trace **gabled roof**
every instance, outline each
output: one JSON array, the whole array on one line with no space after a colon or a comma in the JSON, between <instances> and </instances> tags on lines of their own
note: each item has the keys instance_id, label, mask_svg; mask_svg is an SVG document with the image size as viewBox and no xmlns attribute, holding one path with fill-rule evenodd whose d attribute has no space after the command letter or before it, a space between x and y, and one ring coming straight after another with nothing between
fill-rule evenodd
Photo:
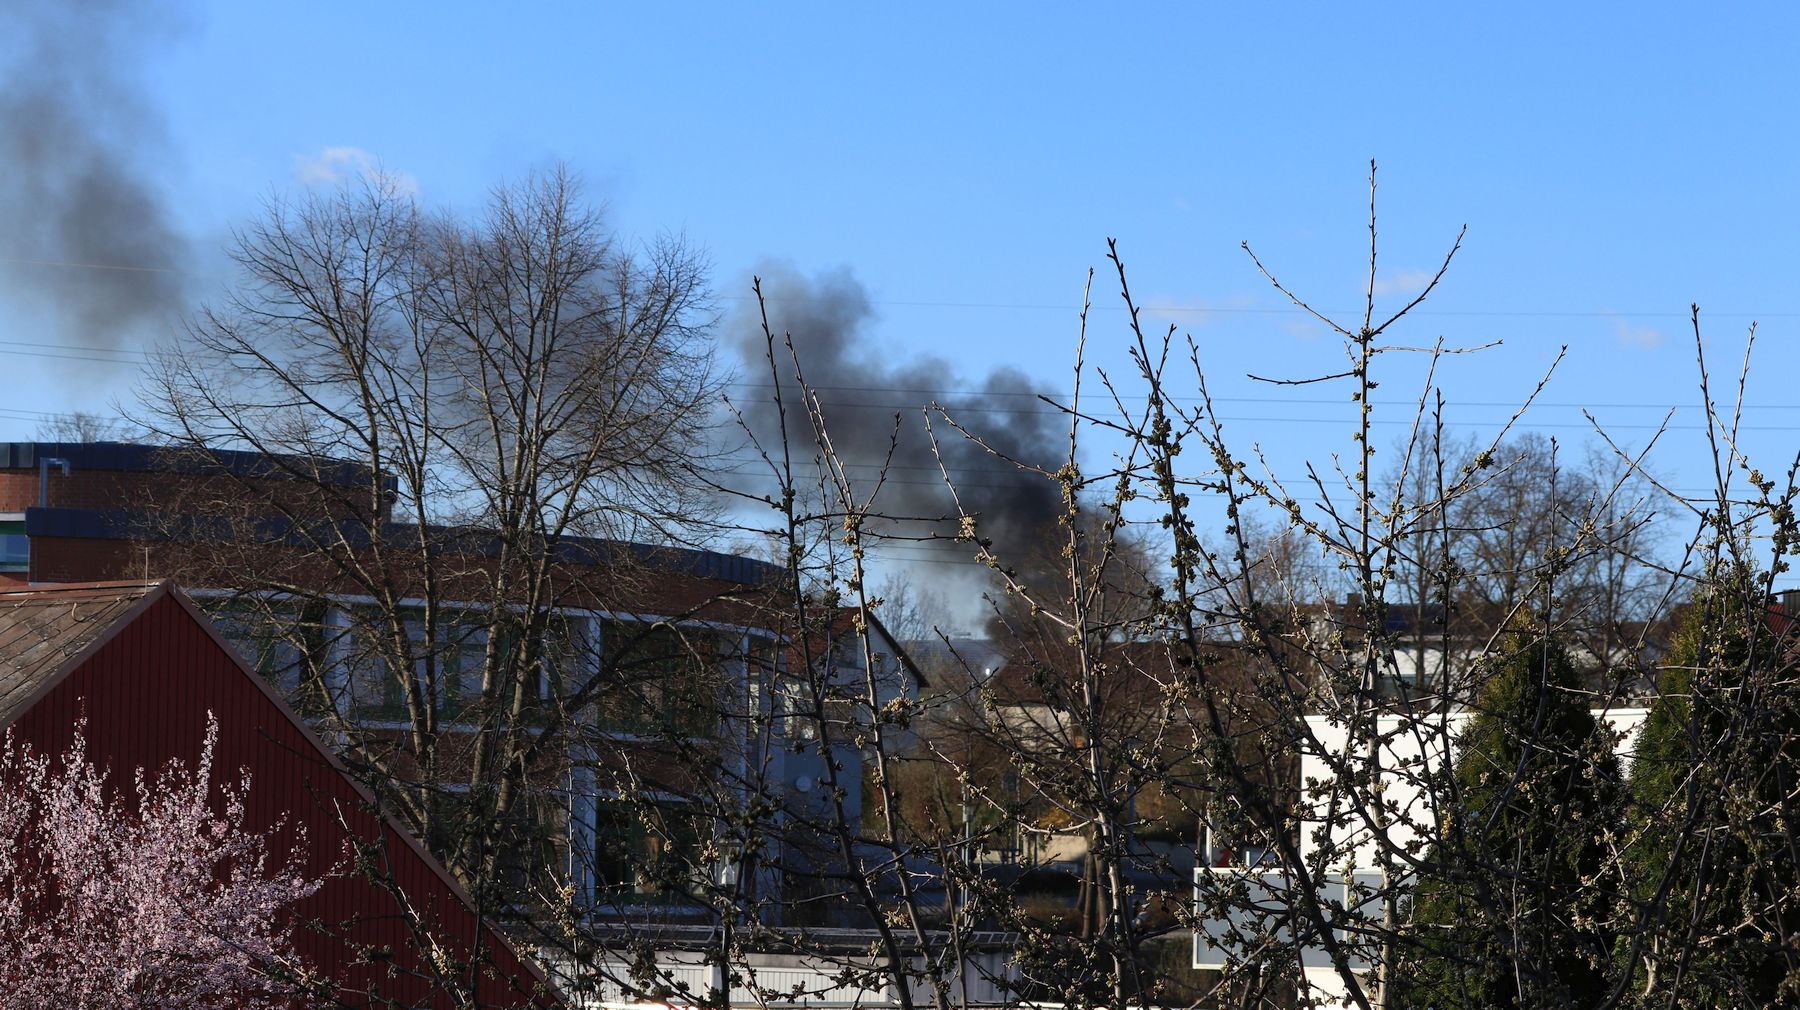
<instances>
[{"instance_id":1,"label":"gabled roof","mask_svg":"<svg viewBox=\"0 0 1800 1010\"><path fill-rule=\"evenodd\" d=\"M903 671L913 678L916 688L923 690L932 686L921 668L915 661L904 644L894 636L872 610L861 610L855 607L841 607L833 625L833 635L839 637L847 635L854 636L858 613L862 614L870 631L886 644L886 651L890 652Z\"/></svg>"},{"instance_id":2,"label":"gabled roof","mask_svg":"<svg viewBox=\"0 0 1800 1010\"><path fill-rule=\"evenodd\" d=\"M83 583L31 588L0 592L0 728L11 723L73 668L127 623L126 619L165 591L160 585L137 583Z\"/></svg>"},{"instance_id":3,"label":"gabled roof","mask_svg":"<svg viewBox=\"0 0 1800 1010\"><path fill-rule=\"evenodd\" d=\"M365 810L396 837L453 898L473 914L478 908L473 898L400 822L380 806L374 794L353 776L339 758L261 676L257 675L205 614L171 582L56 583L0 592L0 731L14 724L149 609L166 598L181 609L226 657L251 687L265 698L292 729L365 805ZM475 929L486 933L488 943L498 943L541 991L530 1001L535 1005L566 1005L538 966L515 952L489 923L477 916Z\"/></svg>"},{"instance_id":4,"label":"gabled roof","mask_svg":"<svg viewBox=\"0 0 1800 1010\"><path fill-rule=\"evenodd\" d=\"M1081 689L1078 674L1080 653L1063 641L1019 645L985 683L1001 706L1034 705L1062 706L1080 700ZM1090 658L1103 666L1095 671L1100 693L1109 705L1156 706L1164 701L1164 685L1175 677L1174 669L1183 651L1164 641L1104 642ZM1209 644L1204 651L1231 665L1222 665L1213 672L1214 682L1222 682L1227 673L1247 691L1262 666L1244 650L1221 644Z\"/></svg>"},{"instance_id":5,"label":"gabled roof","mask_svg":"<svg viewBox=\"0 0 1800 1010\"><path fill-rule=\"evenodd\" d=\"M855 606L839 606L831 609L813 608L809 618L812 634L805 637L812 656L807 655L799 633L791 628L784 628L789 638L789 670L803 670L829 658L841 658L837 650L860 642L859 621L866 625L876 651L889 654L920 691L932 685L904 644L890 632L873 611ZM782 625L792 624L786 614L776 613L771 623Z\"/></svg>"},{"instance_id":6,"label":"gabled roof","mask_svg":"<svg viewBox=\"0 0 1800 1010\"><path fill-rule=\"evenodd\" d=\"M1010 644L986 638L940 636L909 640L903 643L911 656L925 669L944 675L952 683L983 682L1006 662Z\"/></svg>"}]
</instances>

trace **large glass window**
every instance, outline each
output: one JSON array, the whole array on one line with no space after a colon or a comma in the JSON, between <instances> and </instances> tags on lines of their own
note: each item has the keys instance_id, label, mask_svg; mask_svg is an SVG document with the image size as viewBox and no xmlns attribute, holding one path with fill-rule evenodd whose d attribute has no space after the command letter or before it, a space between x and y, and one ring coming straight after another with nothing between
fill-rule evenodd
<instances>
[{"instance_id":1,"label":"large glass window","mask_svg":"<svg viewBox=\"0 0 1800 1010\"><path fill-rule=\"evenodd\" d=\"M400 614L404 640L396 643L391 619L378 611L366 609L352 612L353 626L349 635L348 680L352 714L358 718L389 721L408 718L405 677L394 674L393 661L402 659L423 700L435 697L438 714L454 721L479 697L487 637L485 624L476 613L443 612L437 623L435 641L428 641L422 609Z\"/></svg>"},{"instance_id":2,"label":"large glass window","mask_svg":"<svg viewBox=\"0 0 1800 1010\"><path fill-rule=\"evenodd\" d=\"M439 642L428 656L436 662L438 711L452 721L469 714L466 710L480 699L489 632L483 615L472 612L450 612L440 621ZM423 656L417 667L421 683L425 685L428 669Z\"/></svg>"},{"instance_id":3,"label":"large glass window","mask_svg":"<svg viewBox=\"0 0 1800 1010\"><path fill-rule=\"evenodd\" d=\"M611 684L598 706L600 727L615 732L651 734L668 733L692 737L710 736L718 731L722 698L720 650L717 636L703 629L655 628L613 623L603 629L604 670Z\"/></svg>"},{"instance_id":4,"label":"large glass window","mask_svg":"<svg viewBox=\"0 0 1800 1010\"><path fill-rule=\"evenodd\" d=\"M527 668L518 671L526 685L524 708L527 721L540 724L552 713L565 694L566 686L572 679L579 683L580 671L588 667L589 649L586 620L553 613L545 620L541 632L542 645L530 656L518 654L520 632L510 630L503 638L499 656L500 668L513 672L515 662Z\"/></svg>"},{"instance_id":5,"label":"large glass window","mask_svg":"<svg viewBox=\"0 0 1800 1010\"><path fill-rule=\"evenodd\" d=\"M23 517L15 518L0 518L0 571L13 572L26 572L29 568L29 539L26 534Z\"/></svg>"},{"instance_id":6,"label":"large glass window","mask_svg":"<svg viewBox=\"0 0 1800 1010\"><path fill-rule=\"evenodd\" d=\"M396 653L404 651L407 667L422 649L423 625L417 621L405 621L404 628L406 643L397 647L392 640L392 631L379 613L368 610L352 613L353 627L347 638L350 653L347 664L350 713L356 718L378 720L399 720L407 717L408 711L404 693L404 680L393 671L392 660Z\"/></svg>"},{"instance_id":7,"label":"large glass window","mask_svg":"<svg viewBox=\"0 0 1800 1010\"><path fill-rule=\"evenodd\" d=\"M703 819L681 803L630 803L619 800L601 800L596 806L593 862L596 892L601 901L620 904L679 901L698 892L708 877L702 858Z\"/></svg>"},{"instance_id":8,"label":"large glass window","mask_svg":"<svg viewBox=\"0 0 1800 1010\"><path fill-rule=\"evenodd\" d=\"M305 647L309 630L303 619L303 606L291 602L241 598L207 601L202 604L222 635L254 670L292 699L298 694L307 651Z\"/></svg>"},{"instance_id":9,"label":"large glass window","mask_svg":"<svg viewBox=\"0 0 1800 1010\"><path fill-rule=\"evenodd\" d=\"M580 621L553 615L544 627L531 633L541 634L543 644L530 655L520 651L521 629L510 619L498 625L482 610L443 610L438 620L434 641L428 642L422 609L402 614L405 639L403 648L389 640L393 634L389 620L372 607L349 611L352 627L345 637L351 713L362 720L393 721L408 718L403 679L391 673L390 658L403 653L423 700L435 694L438 715L447 722L476 723L482 718L475 708L481 701L484 676L487 672L489 636L496 636L492 673L498 677L522 676L526 686L524 711L527 722L541 722L562 696L564 677L584 664L585 632ZM494 695L502 716L511 711L512 694L502 689Z\"/></svg>"}]
</instances>

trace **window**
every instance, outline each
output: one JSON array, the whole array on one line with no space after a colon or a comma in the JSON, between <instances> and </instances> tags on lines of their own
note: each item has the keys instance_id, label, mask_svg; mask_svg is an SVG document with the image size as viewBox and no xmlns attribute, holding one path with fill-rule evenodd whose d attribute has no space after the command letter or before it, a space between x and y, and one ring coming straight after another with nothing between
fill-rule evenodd
<instances>
[{"instance_id":1,"label":"window","mask_svg":"<svg viewBox=\"0 0 1800 1010\"><path fill-rule=\"evenodd\" d=\"M25 573L29 568L29 539L26 534L23 516L17 513L0 514L0 571Z\"/></svg>"},{"instance_id":2,"label":"window","mask_svg":"<svg viewBox=\"0 0 1800 1010\"><path fill-rule=\"evenodd\" d=\"M779 733L790 740L812 740L818 736L820 728L814 714L815 708L811 685L792 677L781 677L775 684Z\"/></svg>"},{"instance_id":3,"label":"window","mask_svg":"<svg viewBox=\"0 0 1800 1010\"><path fill-rule=\"evenodd\" d=\"M300 605L259 599L224 599L205 604L207 611L222 635L252 668L291 699L299 694L302 671L305 665L307 630Z\"/></svg>"},{"instance_id":4,"label":"window","mask_svg":"<svg viewBox=\"0 0 1800 1010\"><path fill-rule=\"evenodd\" d=\"M348 661L350 708L354 717L392 722L410 717L405 695L406 681L392 672L392 659L400 652L422 699L435 697L437 712L446 719L455 720L479 697L487 637L486 625L477 612L441 612L434 643L427 641L423 610L401 613L405 644L393 643L390 618L373 608L361 608L351 613L354 624L348 636L350 655Z\"/></svg>"},{"instance_id":5,"label":"window","mask_svg":"<svg viewBox=\"0 0 1800 1010\"><path fill-rule=\"evenodd\" d=\"M555 710L571 678L580 679L579 671L587 666L587 624L585 620L551 612L546 618L542 631L542 645L532 657L520 657L520 662L529 662L530 668L520 672L528 685L525 701L525 717L528 722L541 723ZM512 670L519 637L518 630L509 630L503 637L499 657L500 669Z\"/></svg>"},{"instance_id":6,"label":"window","mask_svg":"<svg viewBox=\"0 0 1800 1010\"><path fill-rule=\"evenodd\" d=\"M540 893L545 884L544 874L549 871L559 877L554 870L561 861L557 842L559 818L556 806L539 796L524 798L502 824L502 834L499 840L496 871L503 886L503 893L514 896L512 900L518 901L535 891Z\"/></svg>"},{"instance_id":7,"label":"window","mask_svg":"<svg viewBox=\"0 0 1800 1010\"><path fill-rule=\"evenodd\" d=\"M484 616L476 612L449 612L440 619L439 642L429 657L435 660L437 677L437 703L439 713L453 722L480 698L489 631ZM422 656L416 665L421 684L428 685L429 666Z\"/></svg>"},{"instance_id":8,"label":"window","mask_svg":"<svg viewBox=\"0 0 1800 1010\"><path fill-rule=\"evenodd\" d=\"M353 626L347 638L350 651L348 662L348 689L350 714L361 719L395 720L406 718L408 714L402 680L391 671L390 656L396 647L389 641L390 631L378 611L360 610L352 614ZM409 620L405 625L407 658L416 656L422 643L423 629L419 622Z\"/></svg>"},{"instance_id":9,"label":"window","mask_svg":"<svg viewBox=\"0 0 1800 1010\"><path fill-rule=\"evenodd\" d=\"M603 631L604 668L613 686L600 702L599 719L600 729L628 733L668 733L692 737L710 736L718 730L722 692L719 643L716 636L702 630L610 624Z\"/></svg>"},{"instance_id":10,"label":"window","mask_svg":"<svg viewBox=\"0 0 1800 1010\"><path fill-rule=\"evenodd\" d=\"M702 860L702 818L680 803L627 802L615 799L596 803L593 862L596 896L602 902L621 904L682 901L703 890L708 876Z\"/></svg>"},{"instance_id":11,"label":"window","mask_svg":"<svg viewBox=\"0 0 1800 1010\"><path fill-rule=\"evenodd\" d=\"M1443 649L1429 646L1422 648L1411 647L1393 650L1388 667L1380 672L1380 685L1382 696L1388 698L1419 698L1429 693L1444 666Z\"/></svg>"},{"instance_id":12,"label":"window","mask_svg":"<svg viewBox=\"0 0 1800 1010\"><path fill-rule=\"evenodd\" d=\"M417 608L401 613L405 634L404 655L422 699L435 696L438 716L449 723L479 723L482 714L476 711L487 669L489 636L496 638L492 672L497 677L523 676L526 682L525 721L540 724L564 692L563 679L583 665L586 631L584 622L552 613L541 626L543 646L530 657L518 653L521 617L511 612L497 616L482 609L441 610L433 642L427 642L423 610ZM352 626L340 637L344 644L351 715L373 721L396 721L408 718L404 680L392 674L389 663L399 647L388 640L392 634L390 620L377 608L361 607L346 611ZM503 690L496 694L496 704L509 713L513 695ZM529 663L529 669L517 670L515 663Z\"/></svg>"}]
</instances>

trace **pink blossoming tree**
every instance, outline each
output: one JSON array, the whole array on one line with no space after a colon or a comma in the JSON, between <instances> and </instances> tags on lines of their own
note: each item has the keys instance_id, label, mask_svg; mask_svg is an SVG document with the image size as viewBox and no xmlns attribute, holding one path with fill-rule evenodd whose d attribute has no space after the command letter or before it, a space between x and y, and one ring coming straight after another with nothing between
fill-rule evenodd
<instances>
[{"instance_id":1,"label":"pink blossoming tree","mask_svg":"<svg viewBox=\"0 0 1800 1010\"><path fill-rule=\"evenodd\" d=\"M68 752L57 760L16 745L9 733L0 747L0 1008L109 1008L285 1007L304 1004L309 981L292 948L290 905L318 890L319 882L302 874L297 851L282 859L269 851L269 838L244 828L248 775L216 792L210 783L217 724L211 718L197 767L174 762L153 776L137 770L134 802L88 762L82 726Z\"/></svg>"}]
</instances>

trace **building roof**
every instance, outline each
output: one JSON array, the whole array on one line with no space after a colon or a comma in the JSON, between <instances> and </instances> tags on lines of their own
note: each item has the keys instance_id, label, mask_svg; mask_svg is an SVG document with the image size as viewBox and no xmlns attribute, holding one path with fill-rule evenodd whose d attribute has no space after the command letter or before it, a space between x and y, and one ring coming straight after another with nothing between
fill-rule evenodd
<instances>
[{"instance_id":1,"label":"building roof","mask_svg":"<svg viewBox=\"0 0 1800 1010\"><path fill-rule=\"evenodd\" d=\"M62 459L79 471L156 472L194 474L221 474L261 479L280 479L301 476L308 480L340 485L368 484L373 478L373 471L363 464L314 456L278 455L246 450L203 449L105 441L91 442L0 442L0 469L33 469L46 459Z\"/></svg>"},{"instance_id":2,"label":"building roof","mask_svg":"<svg viewBox=\"0 0 1800 1010\"><path fill-rule=\"evenodd\" d=\"M934 675L942 675L947 682L956 683L968 681L983 682L1006 663L1009 644L986 638L960 637L935 637L909 640L903 643L909 654L922 668Z\"/></svg>"},{"instance_id":3,"label":"building roof","mask_svg":"<svg viewBox=\"0 0 1800 1010\"><path fill-rule=\"evenodd\" d=\"M272 545L301 546L339 540L359 548L380 540L408 546L428 537L442 548L474 556L492 556L500 548L495 532L475 527L431 526L424 529L382 515L377 522L331 510L295 513L273 509L246 526L236 510L201 509L203 514L187 514L178 496L160 502L120 496L75 507L50 507L43 500L24 510L27 536L151 542L235 540L248 535ZM192 481L227 476L267 487L267 481L296 486L372 487L378 476L368 464L319 456L113 442L0 442L0 470L32 470L49 458L69 464L78 482L96 474L135 474L165 477L171 489ZM778 580L780 567L751 558L694 547L640 543L565 534L553 539L561 561L579 565L611 565L627 562L670 573L755 586ZM260 499L248 490L233 505L255 505ZM393 475L379 476L390 497L396 485ZM66 474L56 486L62 489L70 479Z\"/></svg>"},{"instance_id":4,"label":"building roof","mask_svg":"<svg viewBox=\"0 0 1800 1010\"><path fill-rule=\"evenodd\" d=\"M873 611L855 606L840 606L830 610L819 633L808 637L813 655L810 662L803 656L798 635L790 631L790 638L795 640L791 650L792 661L797 664L793 669L802 669L833 654L839 647L860 643L859 621L867 627L875 651L889 653L904 674L912 678L915 686L921 690L931 686L929 679L914 660L906 646L891 634Z\"/></svg>"},{"instance_id":5,"label":"building roof","mask_svg":"<svg viewBox=\"0 0 1800 1010\"><path fill-rule=\"evenodd\" d=\"M10 724L58 680L126 623L125 618L146 604L162 587L140 583L85 583L0 592L0 727Z\"/></svg>"},{"instance_id":6,"label":"building roof","mask_svg":"<svg viewBox=\"0 0 1800 1010\"><path fill-rule=\"evenodd\" d=\"M42 585L0 592L0 730L31 721L34 708L55 708L46 701L63 682L78 679L104 655L103 650L131 626L160 612L151 608L164 602L184 613L201 636L216 646L223 662L272 708L274 721L296 736L301 748L276 746L262 736L258 753L288 760L309 749L360 805L360 811L399 842L401 861L409 852L423 872L468 913L490 947L497 945L524 979L538 988L523 1001L538 1006L562 1006L563 1002L537 964L519 956L481 915L473 898L441 863L381 805L269 684L251 668L185 594L168 582L102 582ZM333 808L339 819L330 823L342 824L343 809ZM390 854L389 872L397 875ZM331 880L349 881L348 874Z\"/></svg>"}]
</instances>

